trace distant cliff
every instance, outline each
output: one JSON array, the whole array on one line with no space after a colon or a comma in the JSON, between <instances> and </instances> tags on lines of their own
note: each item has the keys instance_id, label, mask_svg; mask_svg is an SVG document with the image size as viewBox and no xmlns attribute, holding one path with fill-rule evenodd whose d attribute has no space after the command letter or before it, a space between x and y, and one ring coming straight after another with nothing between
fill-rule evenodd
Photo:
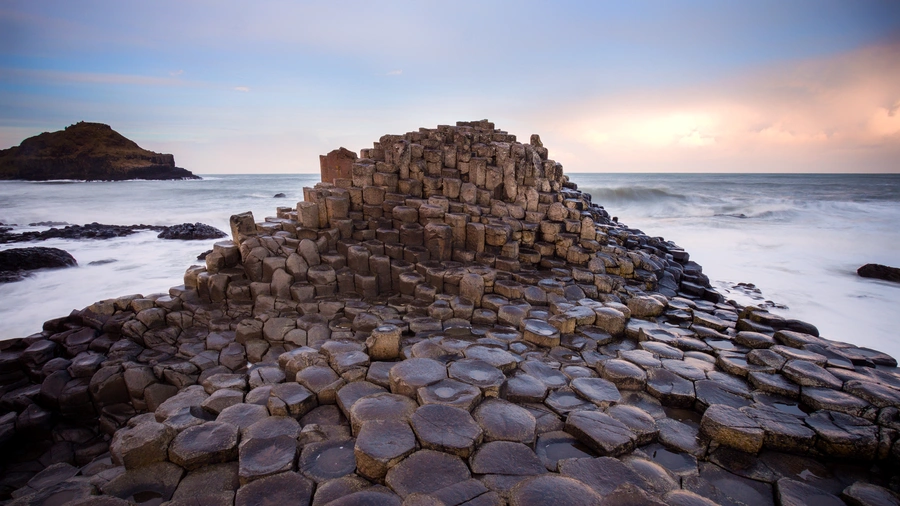
<instances>
[{"instance_id":1,"label":"distant cliff","mask_svg":"<svg viewBox=\"0 0 900 506\"><path fill-rule=\"evenodd\" d=\"M59 179L88 180L117 180L140 179L167 180L178 179L200 179L188 170L176 167L173 155L157 153L144 149L115 131L108 124L79 122L60 131L42 134L26 139L18 146L0 151L0 180L32 180L41 181Z\"/></svg>"}]
</instances>

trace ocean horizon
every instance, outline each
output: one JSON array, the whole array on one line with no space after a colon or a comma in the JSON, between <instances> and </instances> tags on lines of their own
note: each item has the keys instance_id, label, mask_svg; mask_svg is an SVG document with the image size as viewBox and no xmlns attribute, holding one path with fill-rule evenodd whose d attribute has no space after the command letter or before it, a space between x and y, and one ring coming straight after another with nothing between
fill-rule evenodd
<instances>
[{"instance_id":1,"label":"ocean horizon","mask_svg":"<svg viewBox=\"0 0 900 506\"><path fill-rule=\"evenodd\" d=\"M777 314L815 324L825 338L853 343L900 356L900 335L895 331L896 309L900 285L857 277L855 270L866 262L900 266L900 174L571 173L567 176L596 203L629 227L670 240L687 250L722 295L741 304L764 304ZM43 182L7 181L0 183L0 221L18 232L50 228L31 224L51 222L82 225L86 223L167 225L202 222L227 232L230 215L251 210L258 221L275 214L276 206L295 206L302 198L302 188L319 182L319 174L199 174L203 180L96 182L54 181ZM184 271L216 241L169 241L157 239L154 232L140 232L131 236L107 240L54 240L0 245L0 249L41 245L68 250L79 262L75 269L38 271L24 281L0 285L0 316L5 323L0 339L23 337L40 331L42 323L100 300L135 293L166 293L169 287L180 285ZM760 293L737 287L738 283L752 283Z\"/></svg>"}]
</instances>

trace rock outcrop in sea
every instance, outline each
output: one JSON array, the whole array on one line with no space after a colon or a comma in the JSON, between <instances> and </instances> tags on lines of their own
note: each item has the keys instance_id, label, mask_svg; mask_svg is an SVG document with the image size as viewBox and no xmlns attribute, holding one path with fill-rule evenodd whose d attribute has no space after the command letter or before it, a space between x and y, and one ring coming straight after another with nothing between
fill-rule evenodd
<instances>
[{"instance_id":1,"label":"rock outcrop in sea","mask_svg":"<svg viewBox=\"0 0 900 506\"><path fill-rule=\"evenodd\" d=\"M526 145L486 120L382 137L337 178L323 162L323 182L304 190L304 200L261 221L248 212L232 216L232 240L217 243L203 265L188 268L183 283L164 294L112 298L44 324L42 333L0 344L0 439L3 443L0 493L14 498L9 504L118 504L168 501L172 504L458 505L607 504L888 504L897 502L900 417L900 375L893 357L819 336L813 325L724 301L681 247L609 219L608 212L571 184L535 134Z\"/></svg>"},{"instance_id":2,"label":"rock outcrop in sea","mask_svg":"<svg viewBox=\"0 0 900 506\"><path fill-rule=\"evenodd\" d=\"M80 122L59 131L50 133L46 132L24 140L20 145L0 151L0 180L30 180L34 181L63 180L113 181L135 179L162 180L185 179L201 179L189 171L175 166L174 155L153 152L142 148L112 129L108 124Z\"/></svg>"},{"instance_id":3,"label":"rock outcrop in sea","mask_svg":"<svg viewBox=\"0 0 900 506\"><path fill-rule=\"evenodd\" d=\"M57 248L31 247L29 248L13 248L0 251L0 283L18 281L24 278L31 271L42 269L63 268L77 265L76 260L67 251Z\"/></svg>"},{"instance_id":4,"label":"rock outcrop in sea","mask_svg":"<svg viewBox=\"0 0 900 506\"><path fill-rule=\"evenodd\" d=\"M14 232L12 227L0 228L0 244L36 241L52 239L90 240L103 240L129 236L138 232L148 230L158 232L157 238L175 240L194 240L222 238L228 236L224 232L209 225L198 223L191 224L187 223L169 226L140 225L110 225L95 223L83 225L67 225L62 228L53 227L47 230L39 231Z\"/></svg>"}]
</instances>

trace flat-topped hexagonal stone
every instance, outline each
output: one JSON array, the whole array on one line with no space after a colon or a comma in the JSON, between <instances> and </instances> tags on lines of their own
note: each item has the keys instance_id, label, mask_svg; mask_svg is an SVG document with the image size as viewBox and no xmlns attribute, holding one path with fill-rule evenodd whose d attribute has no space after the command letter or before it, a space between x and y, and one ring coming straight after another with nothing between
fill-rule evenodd
<instances>
[{"instance_id":1,"label":"flat-topped hexagonal stone","mask_svg":"<svg viewBox=\"0 0 900 506\"><path fill-rule=\"evenodd\" d=\"M740 395L734 393L718 382L711 380L702 380L694 382L698 408L702 410L706 407L718 404L727 405L734 408L740 408L751 404L751 402L747 397Z\"/></svg>"},{"instance_id":2,"label":"flat-topped hexagonal stone","mask_svg":"<svg viewBox=\"0 0 900 506\"><path fill-rule=\"evenodd\" d=\"M110 445L110 451L113 462L131 469L156 462L166 461L167 451L170 443L176 435L176 431L168 426L160 423L151 421L139 424L131 428L125 428L116 432Z\"/></svg>"},{"instance_id":3,"label":"flat-topped hexagonal stone","mask_svg":"<svg viewBox=\"0 0 900 506\"><path fill-rule=\"evenodd\" d=\"M706 454L707 446L701 439L699 432L699 424L695 422L686 423L672 418L664 418L657 421L657 425L660 429L658 437L660 442L670 449L697 457L701 457Z\"/></svg>"},{"instance_id":4,"label":"flat-topped hexagonal stone","mask_svg":"<svg viewBox=\"0 0 900 506\"><path fill-rule=\"evenodd\" d=\"M246 404L244 403L231 406L222 410L216 418L216 421L228 423L236 426L243 434L247 428L259 421L269 418L267 407L255 404Z\"/></svg>"},{"instance_id":5,"label":"flat-topped hexagonal stone","mask_svg":"<svg viewBox=\"0 0 900 506\"><path fill-rule=\"evenodd\" d=\"M572 411L596 409L596 406L575 393L575 391L568 387L563 388L551 391L545 399L543 403L559 415L563 416Z\"/></svg>"},{"instance_id":6,"label":"flat-topped hexagonal stone","mask_svg":"<svg viewBox=\"0 0 900 506\"><path fill-rule=\"evenodd\" d=\"M750 479L728 471L714 464L706 462L699 462L699 478L695 477L684 479L684 489L691 491L708 498L712 499L715 504L738 504L774 506L774 496L772 486L768 483Z\"/></svg>"},{"instance_id":7,"label":"flat-topped hexagonal stone","mask_svg":"<svg viewBox=\"0 0 900 506\"><path fill-rule=\"evenodd\" d=\"M578 411L568 414L564 430L577 438L588 447L599 454L605 456L616 456L632 451L636 440L636 435L623 423L604 413L596 411Z\"/></svg>"},{"instance_id":8,"label":"flat-topped hexagonal stone","mask_svg":"<svg viewBox=\"0 0 900 506\"><path fill-rule=\"evenodd\" d=\"M268 410L272 416L291 416L297 418L302 416L312 409L317 406L317 399L315 395L306 388L297 383L284 383L273 386L267 403Z\"/></svg>"},{"instance_id":9,"label":"flat-topped hexagonal stone","mask_svg":"<svg viewBox=\"0 0 900 506\"><path fill-rule=\"evenodd\" d=\"M417 399L420 405L433 404L437 404L451 406L463 409L470 412L482 399L482 391L478 388L469 384L453 379L448 378L424 387L420 387L417 392Z\"/></svg>"},{"instance_id":10,"label":"flat-topped hexagonal stone","mask_svg":"<svg viewBox=\"0 0 900 506\"><path fill-rule=\"evenodd\" d=\"M762 372L749 372L748 379L753 386L760 391L783 396L794 399L798 398L800 393L800 386L790 381L780 374L770 374Z\"/></svg>"},{"instance_id":11,"label":"flat-topped hexagonal stone","mask_svg":"<svg viewBox=\"0 0 900 506\"><path fill-rule=\"evenodd\" d=\"M619 351L619 355L621 359L631 362L644 368L661 367L661 363L659 359L650 352L646 350L634 350Z\"/></svg>"},{"instance_id":12,"label":"flat-topped hexagonal stone","mask_svg":"<svg viewBox=\"0 0 900 506\"><path fill-rule=\"evenodd\" d=\"M693 382L690 381L664 368L650 368L647 373L647 391L656 398L665 406L680 407L692 407L696 398Z\"/></svg>"},{"instance_id":13,"label":"flat-topped hexagonal stone","mask_svg":"<svg viewBox=\"0 0 900 506\"><path fill-rule=\"evenodd\" d=\"M527 479L514 486L510 493L510 506L534 506L552 504L564 504L568 506L595 506L602 503L602 497L581 481L557 475L542 475Z\"/></svg>"},{"instance_id":14,"label":"flat-topped hexagonal stone","mask_svg":"<svg viewBox=\"0 0 900 506\"><path fill-rule=\"evenodd\" d=\"M797 347L780 345L775 345L770 348L770 350L782 356L787 360L804 360L820 366L825 366L828 358L823 355Z\"/></svg>"},{"instance_id":15,"label":"flat-topped hexagonal stone","mask_svg":"<svg viewBox=\"0 0 900 506\"><path fill-rule=\"evenodd\" d=\"M414 451L416 446L416 438L408 423L403 420L377 420L364 423L359 431L354 450L357 473L371 480L381 480L389 470Z\"/></svg>"},{"instance_id":16,"label":"flat-topped hexagonal stone","mask_svg":"<svg viewBox=\"0 0 900 506\"><path fill-rule=\"evenodd\" d=\"M358 400L350 410L350 421L353 434L357 434L363 424L370 421L393 420L407 422L419 406L415 401L406 396L384 392L369 395Z\"/></svg>"},{"instance_id":17,"label":"flat-topped hexagonal stone","mask_svg":"<svg viewBox=\"0 0 900 506\"><path fill-rule=\"evenodd\" d=\"M637 446L646 445L656 440L659 431L655 420L649 413L638 407L622 404L609 407L606 411L606 414L617 420L626 426L635 436L635 442Z\"/></svg>"},{"instance_id":18,"label":"flat-topped hexagonal stone","mask_svg":"<svg viewBox=\"0 0 900 506\"><path fill-rule=\"evenodd\" d=\"M320 505L327 504L344 497L372 487L371 482L354 474L331 480L321 483L316 486L315 494L313 504Z\"/></svg>"},{"instance_id":19,"label":"flat-topped hexagonal stone","mask_svg":"<svg viewBox=\"0 0 900 506\"><path fill-rule=\"evenodd\" d=\"M739 410L723 404L716 404L710 406L704 413L701 423L701 432L717 443L749 453L757 453L762 447L764 439L764 432L757 422Z\"/></svg>"},{"instance_id":20,"label":"flat-topped hexagonal stone","mask_svg":"<svg viewBox=\"0 0 900 506\"><path fill-rule=\"evenodd\" d=\"M568 382L568 378L558 370L543 362L536 360L527 360L520 364L519 368L524 372L543 382L548 388L553 389L561 388L567 386Z\"/></svg>"},{"instance_id":21,"label":"flat-topped hexagonal stone","mask_svg":"<svg viewBox=\"0 0 900 506\"><path fill-rule=\"evenodd\" d=\"M127 499L129 504L134 504L134 497L162 502L171 499L184 473L184 469L170 462L157 462L121 473L99 487L105 496ZM29 501L24 504L34 504Z\"/></svg>"},{"instance_id":22,"label":"flat-topped hexagonal stone","mask_svg":"<svg viewBox=\"0 0 900 506\"><path fill-rule=\"evenodd\" d=\"M558 346L560 341L560 334L557 329L545 321L536 319L524 319L522 322L523 339L538 346L549 347Z\"/></svg>"},{"instance_id":23,"label":"flat-topped hexagonal stone","mask_svg":"<svg viewBox=\"0 0 900 506\"><path fill-rule=\"evenodd\" d=\"M294 463L297 452L297 439L288 435L281 435L271 438L249 438L241 443L239 450L239 475L242 483L248 483L257 479L287 471L293 471Z\"/></svg>"},{"instance_id":24,"label":"flat-topped hexagonal stone","mask_svg":"<svg viewBox=\"0 0 900 506\"><path fill-rule=\"evenodd\" d=\"M484 431L485 441L508 441L521 442L529 444L534 441L536 426L536 419L529 411L515 404L498 399L489 399L482 402L475 410L473 414L474 418Z\"/></svg>"},{"instance_id":25,"label":"flat-topped hexagonal stone","mask_svg":"<svg viewBox=\"0 0 900 506\"><path fill-rule=\"evenodd\" d=\"M333 404L336 402L337 392L346 383L331 367L323 366L311 366L299 371L296 375L296 381L317 395L318 404Z\"/></svg>"},{"instance_id":26,"label":"flat-topped hexagonal stone","mask_svg":"<svg viewBox=\"0 0 900 506\"><path fill-rule=\"evenodd\" d=\"M765 349L776 345L775 339L769 335L751 331L739 331L734 338L734 342L753 349Z\"/></svg>"},{"instance_id":27,"label":"flat-topped hexagonal stone","mask_svg":"<svg viewBox=\"0 0 900 506\"><path fill-rule=\"evenodd\" d=\"M682 377L691 381L696 381L706 379L706 372L702 369L684 360L666 359L661 361L664 368L677 374Z\"/></svg>"},{"instance_id":28,"label":"flat-topped hexagonal stone","mask_svg":"<svg viewBox=\"0 0 900 506\"><path fill-rule=\"evenodd\" d=\"M466 358L473 359L478 359L498 368L505 373L507 373L515 369L518 362L514 355L502 349L490 346L481 346L477 345L468 347L464 351Z\"/></svg>"},{"instance_id":29,"label":"flat-topped hexagonal stone","mask_svg":"<svg viewBox=\"0 0 900 506\"><path fill-rule=\"evenodd\" d=\"M518 373L512 377L507 379L501 389L501 396L511 402L519 403L534 402L539 403L543 401L547 394L548 388L546 384L530 374Z\"/></svg>"},{"instance_id":30,"label":"flat-topped hexagonal stone","mask_svg":"<svg viewBox=\"0 0 900 506\"><path fill-rule=\"evenodd\" d=\"M388 392L385 388L366 381L354 381L340 388L337 393L337 404L346 417L349 417L350 410L355 402L364 397L373 394L381 392Z\"/></svg>"},{"instance_id":31,"label":"flat-topped hexagonal stone","mask_svg":"<svg viewBox=\"0 0 900 506\"><path fill-rule=\"evenodd\" d=\"M415 399L417 389L437 382L447 377L447 370L445 365L435 360L426 358L410 358L398 363L391 368L389 375L392 393L403 395Z\"/></svg>"},{"instance_id":32,"label":"flat-topped hexagonal stone","mask_svg":"<svg viewBox=\"0 0 900 506\"><path fill-rule=\"evenodd\" d=\"M623 336L628 319L622 311L611 307L598 307L594 309L596 319L594 325L605 332L615 337Z\"/></svg>"},{"instance_id":33,"label":"flat-topped hexagonal stone","mask_svg":"<svg viewBox=\"0 0 900 506\"><path fill-rule=\"evenodd\" d=\"M300 433L301 429L300 423L295 419L291 417L281 417L268 416L253 423L242 430L242 438L259 438L264 439L269 438L273 438L284 435L289 436L296 440Z\"/></svg>"},{"instance_id":34,"label":"flat-topped hexagonal stone","mask_svg":"<svg viewBox=\"0 0 900 506\"><path fill-rule=\"evenodd\" d=\"M604 408L621 401L621 396L614 383L601 378L592 378L582 377L571 380L571 386L575 392L583 398L602 408Z\"/></svg>"},{"instance_id":35,"label":"flat-topped hexagonal stone","mask_svg":"<svg viewBox=\"0 0 900 506\"><path fill-rule=\"evenodd\" d=\"M300 474L293 472L285 472L254 481L239 488L234 499L234 506L258 506L271 504L287 506L288 505L307 506L311 503L314 483Z\"/></svg>"},{"instance_id":36,"label":"flat-topped hexagonal stone","mask_svg":"<svg viewBox=\"0 0 900 506\"><path fill-rule=\"evenodd\" d=\"M805 418L806 424L815 431L818 437L816 445L817 449L823 453L835 457L839 457L872 460L877 453L878 437L878 427L867 420L859 417L831 411L819 411Z\"/></svg>"},{"instance_id":37,"label":"flat-topped hexagonal stone","mask_svg":"<svg viewBox=\"0 0 900 506\"><path fill-rule=\"evenodd\" d=\"M477 387L481 389L485 397L497 397L499 394L499 390L506 378L501 370L488 363L478 359L463 359L451 363L448 369L449 377Z\"/></svg>"},{"instance_id":38,"label":"flat-topped hexagonal stone","mask_svg":"<svg viewBox=\"0 0 900 506\"><path fill-rule=\"evenodd\" d=\"M475 446L481 442L483 435L483 430L467 411L459 408L438 404L420 406L411 418L410 423L423 448L431 449L448 453L466 458L474 451Z\"/></svg>"},{"instance_id":39,"label":"flat-topped hexagonal stone","mask_svg":"<svg viewBox=\"0 0 900 506\"><path fill-rule=\"evenodd\" d=\"M641 348L653 354L662 360L669 359L681 360L684 355L682 351L674 347L664 343L655 341L643 341L638 344Z\"/></svg>"},{"instance_id":40,"label":"flat-topped hexagonal stone","mask_svg":"<svg viewBox=\"0 0 900 506\"><path fill-rule=\"evenodd\" d=\"M644 480L633 470L618 459L609 457L600 457L596 458L576 458L560 461L559 470L561 475L567 477L575 479L589 486L593 491L604 496L609 495L622 485L629 484L645 486Z\"/></svg>"},{"instance_id":41,"label":"flat-topped hexagonal stone","mask_svg":"<svg viewBox=\"0 0 900 506\"><path fill-rule=\"evenodd\" d=\"M884 505L891 505L900 504L900 495L886 488L876 485L864 482L860 480L846 488L841 492L841 496L846 500L847 504Z\"/></svg>"},{"instance_id":42,"label":"flat-topped hexagonal stone","mask_svg":"<svg viewBox=\"0 0 900 506\"><path fill-rule=\"evenodd\" d=\"M184 430L172 441L168 451L170 461L188 470L196 469L208 465L232 460L237 458L239 433L237 427L229 423L217 422L208 422Z\"/></svg>"},{"instance_id":43,"label":"flat-topped hexagonal stone","mask_svg":"<svg viewBox=\"0 0 900 506\"><path fill-rule=\"evenodd\" d=\"M601 377L612 382L621 390L642 390L646 384L646 374L644 370L632 363L624 360L616 359L611 359L603 362L599 365Z\"/></svg>"},{"instance_id":44,"label":"flat-topped hexagonal stone","mask_svg":"<svg viewBox=\"0 0 900 506\"><path fill-rule=\"evenodd\" d=\"M327 441L307 444L303 448L298 463L299 471L312 480L319 483L349 475L356 469L356 460L354 454L354 439L339 441Z\"/></svg>"},{"instance_id":45,"label":"flat-topped hexagonal stone","mask_svg":"<svg viewBox=\"0 0 900 506\"><path fill-rule=\"evenodd\" d=\"M202 383L206 393L211 394L218 390L225 389L231 389L241 391L246 391L248 383L246 374L233 374L221 373L207 377Z\"/></svg>"},{"instance_id":46,"label":"flat-topped hexagonal stone","mask_svg":"<svg viewBox=\"0 0 900 506\"><path fill-rule=\"evenodd\" d=\"M162 402L157 408L154 413L157 421L163 422L172 415L187 407L198 406L209 396L201 385L192 385L185 388L173 396Z\"/></svg>"},{"instance_id":47,"label":"flat-topped hexagonal stone","mask_svg":"<svg viewBox=\"0 0 900 506\"><path fill-rule=\"evenodd\" d=\"M810 504L815 504L818 506L842 506L846 504L838 497L801 481L788 478L782 478L776 482L775 489L776 497L779 505L786 506L802 506Z\"/></svg>"},{"instance_id":48,"label":"flat-topped hexagonal stone","mask_svg":"<svg viewBox=\"0 0 900 506\"><path fill-rule=\"evenodd\" d=\"M511 476L526 476L543 474L547 472L537 455L529 447L522 443L507 441L493 441L481 445L470 459L470 466L474 474L493 474Z\"/></svg>"},{"instance_id":49,"label":"flat-topped hexagonal stone","mask_svg":"<svg viewBox=\"0 0 900 506\"><path fill-rule=\"evenodd\" d=\"M218 500L223 500L225 504L233 504L235 491L239 486L239 462L231 462L204 467L186 474L181 480L172 498L173 504L182 504L186 501L197 500L201 498L207 499L210 504L218 504Z\"/></svg>"},{"instance_id":50,"label":"flat-topped hexagonal stone","mask_svg":"<svg viewBox=\"0 0 900 506\"><path fill-rule=\"evenodd\" d=\"M800 453L808 453L815 443L815 432L805 425L802 420L793 414L784 412L779 409L759 404L752 405L739 410L755 420L764 431L764 437L763 444L765 448L780 451Z\"/></svg>"},{"instance_id":51,"label":"flat-topped hexagonal stone","mask_svg":"<svg viewBox=\"0 0 900 506\"><path fill-rule=\"evenodd\" d=\"M231 406L242 403L244 399L244 393L240 391L228 389L224 389L216 391L200 404L202 408L214 415L218 415L223 410Z\"/></svg>"},{"instance_id":52,"label":"flat-topped hexagonal stone","mask_svg":"<svg viewBox=\"0 0 900 506\"><path fill-rule=\"evenodd\" d=\"M264 366L262 367L256 367L249 371L248 385L250 389L265 385L270 385L284 382L286 377L284 371L277 366Z\"/></svg>"},{"instance_id":53,"label":"flat-topped hexagonal stone","mask_svg":"<svg viewBox=\"0 0 900 506\"><path fill-rule=\"evenodd\" d=\"M865 400L878 408L888 407L889 406L900 407L900 389L891 388L891 387L873 382L857 380L850 380L845 382L843 390L848 393Z\"/></svg>"},{"instance_id":54,"label":"flat-topped hexagonal stone","mask_svg":"<svg viewBox=\"0 0 900 506\"><path fill-rule=\"evenodd\" d=\"M793 359L787 362L782 369L782 374L794 382L802 386L819 387L825 387L839 390L843 387L843 382L824 368L809 361Z\"/></svg>"},{"instance_id":55,"label":"flat-topped hexagonal stone","mask_svg":"<svg viewBox=\"0 0 900 506\"><path fill-rule=\"evenodd\" d=\"M590 449L579 442L577 438L563 431L551 431L539 435L535 445L535 451L548 471L557 472L559 461L572 458L589 458L594 456Z\"/></svg>"},{"instance_id":56,"label":"flat-topped hexagonal stone","mask_svg":"<svg viewBox=\"0 0 900 506\"><path fill-rule=\"evenodd\" d=\"M458 457L441 452L426 449L417 451L389 470L385 478L386 485L399 495L404 498L414 493L428 494L471 478L471 473L463 460Z\"/></svg>"}]
</instances>

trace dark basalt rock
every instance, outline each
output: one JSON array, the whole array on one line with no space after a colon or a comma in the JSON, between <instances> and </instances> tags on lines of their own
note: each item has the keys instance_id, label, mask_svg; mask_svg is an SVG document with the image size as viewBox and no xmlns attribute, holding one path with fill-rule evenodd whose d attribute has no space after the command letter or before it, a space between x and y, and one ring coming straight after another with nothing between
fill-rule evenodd
<instances>
[{"instance_id":1,"label":"dark basalt rock","mask_svg":"<svg viewBox=\"0 0 900 506\"><path fill-rule=\"evenodd\" d=\"M42 134L26 139L18 146L0 151L0 180L23 180L42 181L63 179L97 181L116 181L134 179L168 180L187 179L201 179L189 171L175 166L174 155L157 153L144 149L115 131L108 124L79 122L60 131Z\"/></svg>"},{"instance_id":2,"label":"dark basalt rock","mask_svg":"<svg viewBox=\"0 0 900 506\"><path fill-rule=\"evenodd\" d=\"M48 268L63 268L77 265L76 260L67 252L57 248L32 247L30 248L16 248L0 251L0 283L21 280L26 275L26 271Z\"/></svg>"},{"instance_id":3,"label":"dark basalt rock","mask_svg":"<svg viewBox=\"0 0 900 506\"><path fill-rule=\"evenodd\" d=\"M892 267L879 264L866 264L857 270L857 274L861 277L878 279L895 282L900 282L900 268Z\"/></svg>"},{"instance_id":4,"label":"dark basalt rock","mask_svg":"<svg viewBox=\"0 0 900 506\"><path fill-rule=\"evenodd\" d=\"M225 233L211 226L200 223L186 223L167 227L156 237L163 239L190 240L211 239L226 237Z\"/></svg>"},{"instance_id":5,"label":"dark basalt rock","mask_svg":"<svg viewBox=\"0 0 900 506\"><path fill-rule=\"evenodd\" d=\"M275 198L286 198L286 194L284 193L277 193L272 197Z\"/></svg>"}]
</instances>

